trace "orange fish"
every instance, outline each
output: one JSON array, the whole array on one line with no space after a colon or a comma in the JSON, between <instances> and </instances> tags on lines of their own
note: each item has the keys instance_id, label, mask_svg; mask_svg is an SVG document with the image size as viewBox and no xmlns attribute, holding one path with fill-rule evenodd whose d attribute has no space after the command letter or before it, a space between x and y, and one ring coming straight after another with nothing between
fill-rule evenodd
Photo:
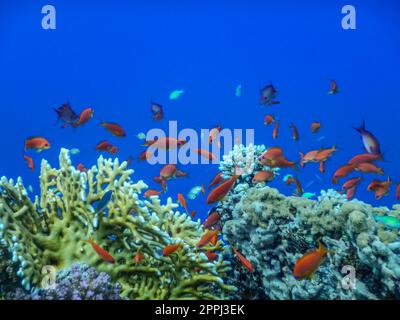
<instances>
[{"instance_id":1,"label":"orange fish","mask_svg":"<svg viewBox=\"0 0 400 320\"><path fill-rule=\"evenodd\" d=\"M144 255L138 250L136 254L135 255L134 259L137 264L141 263L143 261L144 257Z\"/></svg>"},{"instance_id":2,"label":"orange fish","mask_svg":"<svg viewBox=\"0 0 400 320\"><path fill-rule=\"evenodd\" d=\"M105 250L102 248L91 239L85 241L88 243L89 243L99 256L106 262L113 264L115 263L115 260L113 256Z\"/></svg>"},{"instance_id":3,"label":"orange fish","mask_svg":"<svg viewBox=\"0 0 400 320\"><path fill-rule=\"evenodd\" d=\"M217 235L218 238L218 230L211 230L207 232L201 237L201 238L197 244L197 248L200 248L210 243Z\"/></svg>"},{"instance_id":4,"label":"orange fish","mask_svg":"<svg viewBox=\"0 0 400 320\"><path fill-rule=\"evenodd\" d=\"M207 257L209 262L211 262L217 259L218 257L218 256L215 252L211 250L207 250L205 253L205 254Z\"/></svg>"},{"instance_id":5,"label":"orange fish","mask_svg":"<svg viewBox=\"0 0 400 320\"><path fill-rule=\"evenodd\" d=\"M182 171L178 169L176 171L176 177L185 177L189 174L186 172Z\"/></svg>"},{"instance_id":6,"label":"orange fish","mask_svg":"<svg viewBox=\"0 0 400 320\"><path fill-rule=\"evenodd\" d=\"M205 228L211 228L219 223L219 221L220 217L218 212L217 211L213 211L213 212L209 214L206 220L204 221L203 226Z\"/></svg>"},{"instance_id":7,"label":"orange fish","mask_svg":"<svg viewBox=\"0 0 400 320\"><path fill-rule=\"evenodd\" d=\"M80 113L78 121L72 126L77 127L83 125L86 123L93 117L94 111L92 108L86 108Z\"/></svg>"},{"instance_id":8,"label":"orange fish","mask_svg":"<svg viewBox=\"0 0 400 320\"><path fill-rule=\"evenodd\" d=\"M186 201L183 195L184 194L179 193L177 197L178 197L178 201L183 208L184 206L184 208L187 214L188 212L188 210Z\"/></svg>"},{"instance_id":9,"label":"orange fish","mask_svg":"<svg viewBox=\"0 0 400 320\"><path fill-rule=\"evenodd\" d=\"M386 181L373 180L368 187L368 191L375 191L375 196L376 200L380 200L381 199L389 193L389 190L390 186L392 183L390 179L390 177L388 177Z\"/></svg>"},{"instance_id":10,"label":"orange fish","mask_svg":"<svg viewBox=\"0 0 400 320\"><path fill-rule=\"evenodd\" d=\"M219 135L221 130L221 126L219 125L210 130L209 136L208 140L211 145L214 141L217 141ZM218 139L218 146L221 147L220 141Z\"/></svg>"},{"instance_id":11,"label":"orange fish","mask_svg":"<svg viewBox=\"0 0 400 320\"><path fill-rule=\"evenodd\" d=\"M347 188L346 195L346 199L349 200L353 199L354 198L357 187L358 186L354 186L352 187L348 189Z\"/></svg>"},{"instance_id":12,"label":"orange fish","mask_svg":"<svg viewBox=\"0 0 400 320\"><path fill-rule=\"evenodd\" d=\"M194 210L192 210L190 214L191 218L194 218L196 214L196 211Z\"/></svg>"},{"instance_id":13,"label":"orange fish","mask_svg":"<svg viewBox=\"0 0 400 320\"><path fill-rule=\"evenodd\" d=\"M299 139L299 135L297 127L292 123L290 127L292 129L293 139L296 141L300 140Z\"/></svg>"},{"instance_id":14,"label":"orange fish","mask_svg":"<svg viewBox=\"0 0 400 320\"><path fill-rule=\"evenodd\" d=\"M24 144L25 146L25 151L26 153L27 149L33 149L37 151L38 152L49 149L51 146L49 142L43 137L42 137L36 136L38 137L30 137L26 139Z\"/></svg>"},{"instance_id":15,"label":"orange fish","mask_svg":"<svg viewBox=\"0 0 400 320\"><path fill-rule=\"evenodd\" d=\"M299 259L297 261L294 267L293 274L296 279L300 280L305 279L310 277L314 274L325 259L326 254L331 252L319 241L319 247L316 249L305 254Z\"/></svg>"},{"instance_id":16,"label":"orange fish","mask_svg":"<svg viewBox=\"0 0 400 320\"><path fill-rule=\"evenodd\" d=\"M256 174L254 176L252 180L253 183L263 182L267 181L268 182L272 181L274 179L274 175L273 171L265 170L261 171L260 171Z\"/></svg>"},{"instance_id":17,"label":"orange fish","mask_svg":"<svg viewBox=\"0 0 400 320\"><path fill-rule=\"evenodd\" d=\"M304 191L300 182L298 178L296 176L294 179L294 182L296 186L296 190L295 194L298 196L302 196L304 192Z\"/></svg>"},{"instance_id":18,"label":"orange fish","mask_svg":"<svg viewBox=\"0 0 400 320\"><path fill-rule=\"evenodd\" d=\"M220 183L224 180L222 176L222 172L218 172L213 178L209 184L209 186L207 187L211 188L211 187Z\"/></svg>"},{"instance_id":19,"label":"orange fish","mask_svg":"<svg viewBox=\"0 0 400 320\"><path fill-rule=\"evenodd\" d=\"M341 178L345 177L349 174L354 170L354 166L352 165L347 164L338 168L334 174L334 175L332 179L332 183L336 184L337 183L339 178Z\"/></svg>"},{"instance_id":20,"label":"orange fish","mask_svg":"<svg viewBox=\"0 0 400 320\"><path fill-rule=\"evenodd\" d=\"M182 146L186 144L188 142L182 139L177 139L169 137L163 137L158 139L153 143L152 143L151 147L157 149L168 150L172 150Z\"/></svg>"},{"instance_id":21,"label":"orange fish","mask_svg":"<svg viewBox=\"0 0 400 320\"><path fill-rule=\"evenodd\" d=\"M96 147L96 150L103 151L109 151L112 146L108 141L102 140L104 141L99 142Z\"/></svg>"},{"instance_id":22,"label":"orange fish","mask_svg":"<svg viewBox=\"0 0 400 320\"><path fill-rule=\"evenodd\" d=\"M24 159L26 160L28 167L30 170L34 171L34 163L32 158L27 155L24 155Z\"/></svg>"},{"instance_id":23,"label":"orange fish","mask_svg":"<svg viewBox=\"0 0 400 320\"><path fill-rule=\"evenodd\" d=\"M119 148L116 146L110 146L112 147L108 150L109 154L113 155L119 152Z\"/></svg>"},{"instance_id":24,"label":"orange fish","mask_svg":"<svg viewBox=\"0 0 400 320\"><path fill-rule=\"evenodd\" d=\"M309 162L317 162L316 159L317 153L318 155L319 150L312 150L305 154L301 152L299 153L300 155L300 164L303 169L305 165L305 164Z\"/></svg>"},{"instance_id":25,"label":"orange fish","mask_svg":"<svg viewBox=\"0 0 400 320\"><path fill-rule=\"evenodd\" d=\"M100 125L106 128L106 130L110 132L113 136L120 137L126 137L126 134L124 130L119 124L115 123L102 122Z\"/></svg>"},{"instance_id":26,"label":"orange fish","mask_svg":"<svg viewBox=\"0 0 400 320\"><path fill-rule=\"evenodd\" d=\"M147 199L148 198L152 196L156 196L161 194L162 193L158 191L153 189L150 189L148 190L144 193L144 195Z\"/></svg>"},{"instance_id":27,"label":"orange fish","mask_svg":"<svg viewBox=\"0 0 400 320\"><path fill-rule=\"evenodd\" d=\"M232 246L232 248L234 252L237 256L242 264L252 273L254 272L254 269L251 264L237 249Z\"/></svg>"},{"instance_id":28,"label":"orange fish","mask_svg":"<svg viewBox=\"0 0 400 320\"><path fill-rule=\"evenodd\" d=\"M142 152L141 152L138 158L139 161L142 161L152 158L153 154L154 153L150 150L146 150Z\"/></svg>"},{"instance_id":29,"label":"orange fish","mask_svg":"<svg viewBox=\"0 0 400 320\"><path fill-rule=\"evenodd\" d=\"M359 164L368 162L371 163L377 160L381 160L382 159L382 155L380 154L374 154L367 153L363 154L357 155L350 159L349 164L357 165Z\"/></svg>"},{"instance_id":30,"label":"orange fish","mask_svg":"<svg viewBox=\"0 0 400 320\"><path fill-rule=\"evenodd\" d=\"M163 179L161 182L162 190L165 194L166 191L167 189L167 184L166 180Z\"/></svg>"},{"instance_id":31,"label":"orange fish","mask_svg":"<svg viewBox=\"0 0 400 320\"><path fill-rule=\"evenodd\" d=\"M173 253L177 250L181 248L182 246L182 244L171 244L167 246L162 250L162 254L165 256L168 256Z\"/></svg>"},{"instance_id":32,"label":"orange fish","mask_svg":"<svg viewBox=\"0 0 400 320\"><path fill-rule=\"evenodd\" d=\"M215 246L217 244L218 238L218 233L217 233L212 237L210 242L212 246Z\"/></svg>"},{"instance_id":33,"label":"orange fish","mask_svg":"<svg viewBox=\"0 0 400 320\"><path fill-rule=\"evenodd\" d=\"M274 140L277 139L279 133L278 133L280 121L281 120L277 120L275 123L273 131L272 136Z\"/></svg>"},{"instance_id":34,"label":"orange fish","mask_svg":"<svg viewBox=\"0 0 400 320\"><path fill-rule=\"evenodd\" d=\"M269 147L266 152L261 156L261 159L266 159L273 160L278 158L282 156L283 156L283 149L280 147Z\"/></svg>"},{"instance_id":35,"label":"orange fish","mask_svg":"<svg viewBox=\"0 0 400 320\"><path fill-rule=\"evenodd\" d=\"M356 178L352 178L348 180L342 185L342 189L345 190L351 189L352 188L356 186L361 182L361 178L359 177L354 177Z\"/></svg>"},{"instance_id":36,"label":"orange fish","mask_svg":"<svg viewBox=\"0 0 400 320\"><path fill-rule=\"evenodd\" d=\"M287 159L284 157L280 157L275 160L274 160L266 164L272 168L289 168L289 167L295 170L298 170L296 164L297 166L297 162L291 161Z\"/></svg>"},{"instance_id":37,"label":"orange fish","mask_svg":"<svg viewBox=\"0 0 400 320\"><path fill-rule=\"evenodd\" d=\"M373 164L368 162L363 162L365 163L360 163L355 166L355 170L359 171L363 173L369 173L383 175L384 173L382 168L377 166Z\"/></svg>"},{"instance_id":38,"label":"orange fish","mask_svg":"<svg viewBox=\"0 0 400 320\"><path fill-rule=\"evenodd\" d=\"M217 161L218 159L213 153L207 150L203 149L194 149L194 152L198 154L205 159L206 159L210 161Z\"/></svg>"},{"instance_id":39,"label":"orange fish","mask_svg":"<svg viewBox=\"0 0 400 320\"><path fill-rule=\"evenodd\" d=\"M325 171L325 161L320 161L319 167L319 171L322 173L326 172Z\"/></svg>"},{"instance_id":40,"label":"orange fish","mask_svg":"<svg viewBox=\"0 0 400 320\"><path fill-rule=\"evenodd\" d=\"M167 179L167 180L176 175L177 168L175 164L167 164L161 168L160 173L160 177L164 178L162 179Z\"/></svg>"},{"instance_id":41,"label":"orange fish","mask_svg":"<svg viewBox=\"0 0 400 320\"><path fill-rule=\"evenodd\" d=\"M210 205L216 202L220 201L227 195L234 185L239 175L234 175L229 179L225 181L217 187L210 192L207 198L206 203Z\"/></svg>"},{"instance_id":42,"label":"orange fish","mask_svg":"<svg viewBox=\"0 0 400 320\"><path fill-rule=\"evenodd\" d=\"M88 171L88 169L81 163L79 163L76 168L77 168L78 171L87 173Z\"/></svg>"},{"instance_id":43,"label":"orange fish","mask_svg":"<svg viewBox=\"0 0 400 320\"><path fill-rule=\"evenodd\" d=\"M317 133L319 130L321 126L321 123L319 122L312 122L310 128L311 132L313 133Z\"/></svg>"},{"instance_id":44,"label":"orange fish","mask_svg":"<svg viewBox=\"0 0 400 320\"><path fill-rule=\"evenodd\" d=\"M398 183L396 187L396 199L399 200L400 200L400 183Z\"/></svg>"},{"instance_id":45,"label":"orange fish","mask_svg":"<svg viewBox=\"0 0 400 320\"><path fill-rule=\"evenodd\" d=\"M320 161L325 161L333 155L333 153L337 151L337 149L334 145L332 148L327 148L319 150L315 157L315 161L319 162Z\"/></svg>"},{"instance_id":46,"label":"orange fish","mask_svg":"<svg viewBox=\"0 0 400 320\"><path fill-rule=\"evenodd\" d=\"M204 195L205 193L205 188L203 183L201 186L201 191Z\"/></svg>"},{"instance_id":47,"label":"orange fish","mask_svg":"<svg viewBox=\"0 0 400 320\"><path fill-rule=\"evenodd\" d=\"M275 121L275 119L273 115L269 114L267 115L266 115L264 119L264 123L265 125L269 125Z\"/></svg>"}]
</instances>

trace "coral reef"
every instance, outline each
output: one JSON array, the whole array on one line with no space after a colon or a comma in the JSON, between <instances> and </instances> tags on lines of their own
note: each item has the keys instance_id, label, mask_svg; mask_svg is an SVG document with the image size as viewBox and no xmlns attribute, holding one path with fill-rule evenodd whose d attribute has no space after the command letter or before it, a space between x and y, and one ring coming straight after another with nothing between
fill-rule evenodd
<instances>
[{"instance_id":1,"label":"coral reef","mask_svg":"<svg viewBox=\"0 0 400 320\"><path fill-rule=\"evenodd\" d=\"M188 215L173 210L178 207L169 197L166 204L162 205L158 197L154 196L147 200L140 199L140 193L148 186L142 181L133 184L131 177L133 170L127 170L127 163L99 158L97 164L86 173L77 171L71 164L68 150L62 149L59 157L60 169L52 168L46 160L42 160L40 180L41 194L31 201L20 178L15 182L2 177L0 181L0 241L7 249L11 255L11 261L19 263L17 273L26 292L40 287L42 276L42 269L47 266L53 266L58 269L69 268L74 262L80 262L95 268L100 272L104 272L121 285L121 296L131 299L220 299L225 298L236 288L224 283L224 279L230 268L228 262L220 258L211 264L204 253L210 246L199 249L195 246L203 233L200 223L192 221ZM101 258L86 240L91 239L114 257L115 263L108 263ZM98 212L94 209L105 193L112 190L112 197L104 212ZM182 243L182 249L169 256L162 256L161 249L172 243ZM145 258L139 264L133 259L137 251L141 251ZM223 243L219 240L214 249L223 251Z\"/></svg>"},{"instance_id":2,"label":"coral reef","mask_svg":"<svg viewBox=\"0 0 400 320\"><path fill-rule=\"evenodd\" d=\"M121 286L117 283L113 283L109 275L103 272L99 273L95 268L79 263L74 263L71 267L58 271L53 284L49 284L49 288L36 290L32 293L27 293L19 288L15 292L7 294L6 298L10 300L120 300Z\"/></svg>"},{"instance_id":3,"label":"coral reef","mask_svg":"<svg viewBox=\"0 0 400 320\"><path fill-rule=\"evenodd\" d=\"M259 299L400 299L400 247L398 237L398 230L386 230L384 226L374 220L374 215L390 215L398 217L400 213L399 206L394 206L393 211L385 207L376 208L357 200L349 201L333 190L323 191L316 201L299 197L287 197L270 187L255 187L242 180L217 208L222 217L224 240L233 245L253 264L255 271L252 275L240 266L232 251L225 250L226 258L230 257L238 265L232 272L230 283L239 287L236 298ZM305 252L315 249L319 238L332 251L313 277L302 281L296 280L292 274L295 263ZM345 286L347 273L342 271L346 265L355 270L355 286Z\"/></svg>"}]
</instances>

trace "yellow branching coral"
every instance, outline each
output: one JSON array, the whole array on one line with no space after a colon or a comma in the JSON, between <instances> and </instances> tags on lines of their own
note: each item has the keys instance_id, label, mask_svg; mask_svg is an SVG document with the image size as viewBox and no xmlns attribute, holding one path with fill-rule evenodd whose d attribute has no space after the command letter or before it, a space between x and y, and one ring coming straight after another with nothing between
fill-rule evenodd
<instances>
[{"instance_id":1,"label":"yellow branching coral","mask_svg":"<svg viewBox=\"0 0 400 320\"><path fill-rule=\"evenodd\" d=\"M68 267L74 262L79 261L95 267L100 271L106 272L123 286L122 295L131 299L223 299L235 288L224 283L223 279L229 270L229 264L220 257L217 261L210 263L204 253L209 247L199 249L195 246L203 232L199 222L192 221L188 215L174 211L178 206L169 197L165 205L161 204L159 198L155 196L148 200L140 199L139 194L148 186L142 181L133 184L131 177L133 170L129 170L126 163L99 158L97 164L86 173L80 172L71 165L68 150L62 149L59 156L60 169L53 169L46 160L42 160L40 180L41 194L33 203L29 198L20 178L15 185L14 181L2 178L0 182L0 235L2 244L7 245L15 261L20 261L20 268L18 274L22 279L22 283L28 290L31 285L39 288L42 278L41 269L48 264L59 268ZM91 239L114 257L115 264L104 262L87 241ZM112 195L105 212L96 212L95 208L97 203L111 189ZM182 243L182 248L169 256L162 256L162 249L172 243ZM134 256L139 250L145 257L139 264L135 261ZM214 248L223 251L223 244L219 241Z\"/></svg>"}]
</instances>

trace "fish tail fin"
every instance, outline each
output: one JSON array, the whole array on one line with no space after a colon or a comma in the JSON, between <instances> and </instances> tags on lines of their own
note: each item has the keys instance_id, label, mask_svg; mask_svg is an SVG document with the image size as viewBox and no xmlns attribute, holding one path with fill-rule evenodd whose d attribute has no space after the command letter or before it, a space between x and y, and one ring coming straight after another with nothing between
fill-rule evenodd
<instances>
[{"instance_id":1,"label":"fish tail fin","mask_svg":"<svg viewBox=\"0 0 400 320\"><path fill-rule=\"evenodd\" d=\"M354 129L360 133L364 131L365 131L365 121L363 118L361 125L358 127L354 127Z\"/></svg>"},{"instance_id":2,"label":"fish tail fin","mask_svg":"<svg viewBox=\"0 0 400 320\"><path fill-rule=\"evenodd\" d=\"M295 162L292 166L291 164L291 168L296 171L299 171L299 168L297 166L298 162Z\"/></svg>"},{"instance_id":3,"label":"fish tail fin","mask_svg":"<svg viewBox=\"0 0 400 320\"><path fill-rule=\"evenodd\" d=\"M300 159L300 164L301 168L304 168L305 165L304 160L304 153L300 152L299 151Z\"/></svg>"},{"instance_id":4,"label":"fish tail fin","mask_svg":"<svg viewBox=\"0 0 400 320\"><path fill-rule=\"evenodd\" d=\"M332 253L335 251L330 250L322 243L321 239L318 239L318 245L319 245L318 249L321 253L323 255L330 253Z\"/></svg>"}]
</instances>

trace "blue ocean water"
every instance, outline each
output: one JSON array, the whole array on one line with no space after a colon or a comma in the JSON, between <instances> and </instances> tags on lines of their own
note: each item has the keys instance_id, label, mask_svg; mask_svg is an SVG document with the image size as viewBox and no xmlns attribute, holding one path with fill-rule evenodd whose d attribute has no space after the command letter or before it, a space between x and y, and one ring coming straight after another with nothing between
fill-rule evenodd
<instances>
[{"instance_id":1,"label":"blue ocean water","mask_svg":"<svg viewBox=\"0 0 400 320\"><path fill-rule=\"evenodd\" d=\"M61 147L80 149L80 154L73 156L74 164L82 163L89 167L95 163L100 153L94 150L98 141L106 139L120 147L117 157L123 161L130 155L137 157L144 150L136 134L154 128L168 129L168 120L177 121L179 129L190 128L198 130L219 124L224 128L255 129L255 144L280 145L289 159L298 159L298 152L336 145L339 151L327 162L325 175L319 174L317 165L309 165L297 174L304 187L314 181L305 191L312 192L332 188L331 178L336 169L363 150L359 135L353 128L365 120L367 129L377 136L385 153L383 180L389 175L394 181L400 181L400 152L397 139L399 122L398 99L400 64L399 21L396 16L400 6L394 1L350 1L357 11L357 30L343 30L341 25L343 1L278 1L189 1L70 1L1 1L0 10L0 119L2 128L0 174L15 178L21 175L26 185L32 185L35 193L39 192L38 179L41 159L45 158L54 166L58 167L58 155ZM177 193L186 194L195 185L207 184L218 171L218 165L188 165L180 168L189 173L189 177L170 181L164 198L170 195L175 201ZM89 106L95 109L95 116L88 124L75 130L55 125L56 117L53 109L68 101L77 112ZM53 147L39 154L29 152L37 165L34 173L29 170L23 158L23 141L32 134L46 137ZM369 182L378 176L366 175L356 195L358 199L376 205L390 206L396 203L394 184L388 197L378 201L366 189ZM143 179L153 188L160 188L153 180L162 166L134 161L131 167L135 170L134 179ZM276 87L281 104L268 107L258 106L259 89L270 81ZM55 30L45 30L41 28L42 6L50 4L56 8L57 25ZM117 122L125 128L127 135L125 139L113 137L98 125L102 121ZM272 140L272 127L264 126L263 119L268 112L281 119L279 139ZM195 209L199 217L204 218L208 209L201 194L195 201L188 201L189 210ZM153 121L150 109L150 100L164 105L164 121ZM293 173L292 169L283 169L281 177L270 184L289 196L293 190L282 183L281 178L286 173ZM340 87L340 94L328 95L330 79L335 79ZM323 124L317 136L310 133L310 122L318 120ZM294 142L289 126L293 121L300 131L300 141ZM183 88L185 93L175 101L168 100L170 91ZM235 96L235 87L242 84L242 96Z\"/></svg>"}]
</instances>

